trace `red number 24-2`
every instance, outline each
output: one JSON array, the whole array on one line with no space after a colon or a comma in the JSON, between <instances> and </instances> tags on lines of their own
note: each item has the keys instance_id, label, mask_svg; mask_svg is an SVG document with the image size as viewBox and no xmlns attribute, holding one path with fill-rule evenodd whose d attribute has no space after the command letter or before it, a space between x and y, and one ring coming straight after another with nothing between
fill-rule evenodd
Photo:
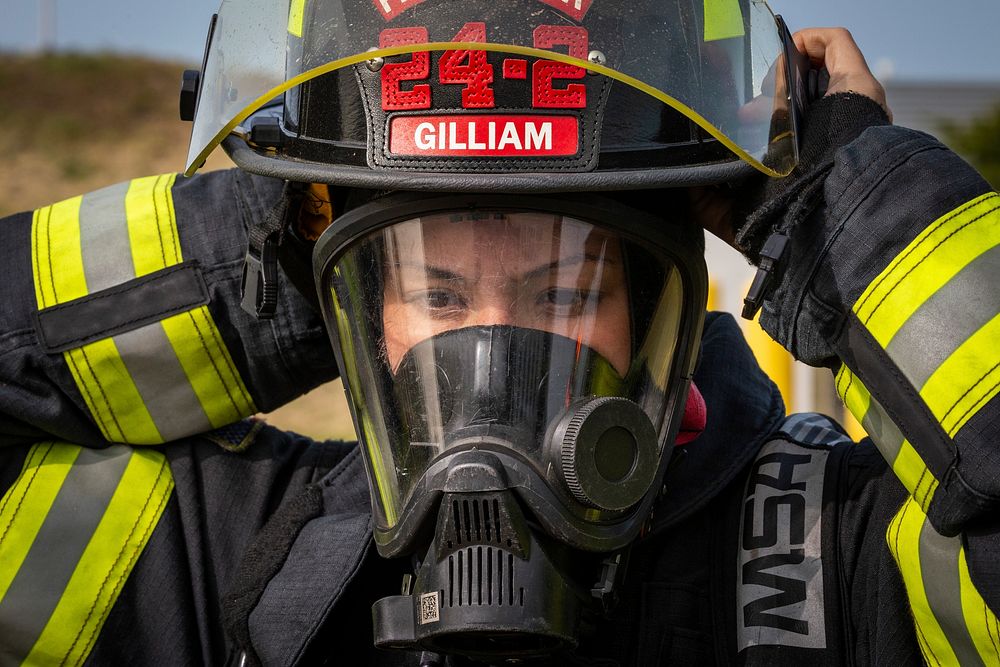
<instances>
[{"instance_id":1,"label":"red number 24-2","mask_svg":"<svg viewBox=\"0 0 1000 667\"><path fill-rule=\"evenodd\" d=\"M491 85L494 80L494 69L487 59L486 51L478 50L450 50L443 53L439 62L439 81L443 84L465 84L462 94L462 107L471 109L495 107L495 96ZM409 62L386 63L381 71L382 106L385 111L428 109L432 106L430 85L418 82L409 90L401 88L402 81L426 81L430 75L430 53L414 51ZM581 84L570 84L564 88L556 88L553 83L559 79L581 79L585 74L584 68L548 60L538 60L532 66L532 106L536 108L584 108L586 104L586 88ZM534 47L542 50L565 45L570 56L586 60L588 53L588 33L584 27L544 25L536 28L533 34ZM428 31L422 27L384 29L380 36L380 48L402 45L427 43ZM451 41L486 42L486 25L480 22L465 23Z\"/></svg>"}]
</instances>

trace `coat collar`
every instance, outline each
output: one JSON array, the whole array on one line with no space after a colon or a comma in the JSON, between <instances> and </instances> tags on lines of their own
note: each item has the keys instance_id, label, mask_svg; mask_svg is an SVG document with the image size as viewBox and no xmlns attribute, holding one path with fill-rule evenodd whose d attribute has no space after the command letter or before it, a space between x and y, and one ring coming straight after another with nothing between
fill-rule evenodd
<instances>
[{"instance_id":1,"label":"coat collar","mask_svg":"<svg viewBox=\"0 0 1000 667\"><path fill-rule=\"evenodd\" d=\"M676 448L664 480L662 495L656 506L650 528L653 533L666 529L703 508L747 466L783 419L785 411L778 387L762 372L733 317L726 313L712 313L706 316L700 359L694 380L706 402L707 420L705 431L691 443Z\"/></svg>"}]
</instances>

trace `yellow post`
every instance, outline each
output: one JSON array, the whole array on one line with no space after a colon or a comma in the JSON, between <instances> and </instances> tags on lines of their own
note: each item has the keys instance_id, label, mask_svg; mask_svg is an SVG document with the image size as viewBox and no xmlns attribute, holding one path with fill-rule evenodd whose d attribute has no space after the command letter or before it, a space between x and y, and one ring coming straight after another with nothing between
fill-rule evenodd
<instances>
[{"instance_id":1,"label":"yellow post","mask_svg":"<svg viewBox=\"0 0 1000 667\"><path fill-rule=\"evenodd\" d=\"M720 310L720 300L721 298L718 281L710 277L708 284L708 292L706 309L710 311Z\"/></svg>"}]
</instances>

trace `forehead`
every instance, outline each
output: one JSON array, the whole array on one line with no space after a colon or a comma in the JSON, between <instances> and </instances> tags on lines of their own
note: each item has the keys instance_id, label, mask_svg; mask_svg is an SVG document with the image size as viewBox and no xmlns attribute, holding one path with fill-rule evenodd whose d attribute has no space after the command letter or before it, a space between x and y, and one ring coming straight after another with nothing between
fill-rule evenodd
<instances>
[{"instance_id":1,"label":"forehead","mask_svg":"<svg viewBox=\"0 0 1000 667\"><path fill-rule=\"evenodd\" d=\"M541 250L548 254L555 248L563 248L568 252L577 252L602 245L618 236L581 221L550 213L486 211L469 211L431 215L397 224L388 230L387 237L397 253L404 256L443 252L461 255L516 251L528 253Z\"/></svg>"}]
</instances>

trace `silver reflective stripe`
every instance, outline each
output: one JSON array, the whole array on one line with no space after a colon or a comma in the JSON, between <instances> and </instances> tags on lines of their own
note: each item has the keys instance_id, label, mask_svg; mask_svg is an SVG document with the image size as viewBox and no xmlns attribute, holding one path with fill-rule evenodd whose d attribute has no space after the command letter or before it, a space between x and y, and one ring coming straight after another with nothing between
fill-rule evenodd
<instances>
[{"instance_id":1,"label":"silver reflective stripe","mask_svg":"<svg viewBox=\"0 0 1000 667\"><path fill-rule=\"evenodd\" d=\"M929 605L958 660L958 664L968 667L984 664L974 644L964 617L961 596L962 587L959 575L959 555L962 544L960 538L946 538L937 533L929 521L925 520L919 537L919 548L920 574Z\"/></svg>"},{"instance_id":2,"label":"silver reflective stripe","mask_svg":"<svg viewBox=\"0 0 1000 667\"><path fill-rule=\"evenodd\" d=\"M1000 312L1000 290L996 285L996 276L1000 275L1000 245L987 251L972 261L921 305L905 322L886 347L887 354L900 368L916 389L920 390L933 373L966 341Z\"/></svg>"},{"instance_id":3,"label":"silver reflective stripe","mask_svg":"<svg viewBox=\"0 0 1000 667\"><path fill-rule=\"evenodd\" d=\"M84 271L88 292L92 294L135 278L125 205L126 196L131 182L124 182L84 195L80 207L80 237Z\"/></svg>"},{"instance_id":4,"label":"silver reflective stripe","mask_svg":"<svg viewBox=\"0 0 1000 667\"><path fill-rule=\"evenodd\" d=\"M900 430L888 417L881 406L872 397L867 411L861 421L862 426L869 435L880 452L890 465L895 461L901 449L904 438Z\"/></svg>"},{"instance_id":5,"label":"silver reflective stripe","mask_svg":"<svg viewBox=\"0 0 1000 667\"><path fill-rule=\"evenodd\" d=\"M751 469L741 523L737 578L737 650L766 645L822 649L826 647L826 635L822 549L822 508L824 477L829 449L806 447L784 440L772 440L763 447Z\"/></svg>"},{"instance_id":6,"label":"silver reflective stripe","mask_svg":"<svg viewBox=\"0 0 1000 667\"><path fill-rule=\"evenodd\" d=\"M123 362L160 434L166 442L191 434L210 431L214 428L183 369L161 323L156 322L130 332L115 336L114 341Z\"/></svg>"},{"instance_id":7,"label":"silver reflective stripe","mask_svg":"<svg viewBox=\"0 0 1000 667\"><path fill-rule=\"evenodd\" d=\"M28 656L57 606L69 580L103 516L116 490L132 454L131 447L116 445L101 450L81 449L44 520L22 564L0 604L0 627L7 629L3 640L6 658L13 658L17 665Z\"/></svg>"}]
</instances>

